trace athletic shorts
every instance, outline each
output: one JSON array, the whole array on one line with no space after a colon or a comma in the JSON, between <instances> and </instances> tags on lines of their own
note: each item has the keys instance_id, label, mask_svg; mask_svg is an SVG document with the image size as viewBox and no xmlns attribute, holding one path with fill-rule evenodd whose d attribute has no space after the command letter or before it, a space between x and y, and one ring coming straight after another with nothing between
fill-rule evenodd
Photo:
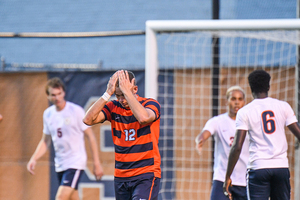
<instances>
[{"instance_id":1,"label":"athletic shorts","mask_svg":"<svg viewBox=\"0 0 300 200\"><path fill-rule=\"evenodd\" d=\"M160 182L160 178L152 177L147 177L136 180L128 181L114 181L115 189L115 194L116 200L157 200L158 198L159 188Z\"/></svg>"},{"instance_id":2,"label":"athletic shorts","mask_svg":"<svg viewBox=\"0 0 300 200\"><path fill-rule=\"evenodd\" d=\"M64 186L68 186L75 189L76 191L78 188L78 186L80 178L83 173L84 170L74 169L67 169L67 170L60 172L57 173L58 178L60 185Z\"/></svg>"},{"instance_id":3,"label":"athletic shorts","mask_svg":"<svg viewBox=\"0 0 300 200\"><path fill-rule=\"evenodd\" d=\"M224 195L223 190L223 183L225 183L220 181L214 180L213 179L213 184L211 192L211 200L229 200L229 198L228 197ZM239 186L233 185L233 186L229 188L230 193L231 192L233 199L234 200L247 200L246 186Z\"/></svg>"},{"instance_id":4,"label":"athletic shorts","mask_svg":"<svg viewBox=\"0 0 300 200\"><path fill-rule=\"evenodd\" d=\"M247 194L251 200L268 200L270 196L271 200L290 200L290 194L291 190L290 183L290 173L288 168L269 168L265 169L261 169L255 170L251 169L247 171Z\"/></svg>"}]
</instances>

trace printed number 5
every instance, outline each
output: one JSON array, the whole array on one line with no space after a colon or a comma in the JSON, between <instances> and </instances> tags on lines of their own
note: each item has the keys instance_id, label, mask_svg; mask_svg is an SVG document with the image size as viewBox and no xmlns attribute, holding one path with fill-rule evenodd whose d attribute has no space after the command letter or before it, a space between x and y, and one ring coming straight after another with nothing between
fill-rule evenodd
<instances>
[{"instance_id":1,"label":"printed number 5","mask_svg":"<svg viewBox=\"0 0 300 200\"><path fill-rule=\"evenodd\" d=\"M271 111L264 111L262 114L262 118L264 131L265 133L270 134L274 133L276 129L274 118L275 116L273 112Z\"/></svg>"},{"instance_id":2,"label":"printed number 5","mask_svg":"<svg viewBox=\"0 0 300 200\"><path fill-rule=\"evenodd\" d=\"M124 130L125 134L125 141L134 141L135 139L134 135L135 137L135 129L130 129L128 130Z\"/></svg>"},{"instance_id":3,"label":"printed number 5","mask_svg":"<svg viewBox=\"0 0 300 200\"><path fill-rule=\"evenodd\" d=\"M57 131L57 135L60 139L62 137L62 133L61 128L58 128Z\"/></svg>"}]
</instances>

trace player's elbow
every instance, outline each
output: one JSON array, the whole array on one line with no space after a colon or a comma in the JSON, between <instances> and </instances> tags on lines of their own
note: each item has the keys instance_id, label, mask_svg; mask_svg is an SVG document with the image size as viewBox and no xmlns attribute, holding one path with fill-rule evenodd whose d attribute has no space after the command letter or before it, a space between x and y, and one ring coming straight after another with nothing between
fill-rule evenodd
<instances>
[{"instance_id":1,"label":"player's elbow","mask_svg":"<svg viewBox=\"0 0 300 200\"><path fill-rule=\"evenodd\" d=\"M151 122L152 122L151 118L147 117L139 117L141 118L137 119L140 124L143 125L147 124Z\"/></svg>"},{"instance_id":2,"label":"player's elbow","mask_svg":"<svg viewBox=\"0 0 300 200\"><path fill-rule=\"evenodd\" d=\"M149 121L142 119L144 120L138 120L139 124L144 125L150 122L147 122Z\"/></svg>"},{"instance_id":3,"label":"player's elbow","mask_svg":"<svg viewBox=\"0 0 300 200\"><path fill-rule=\"evenodd\" d=\"M85 124L90 126L94 124L93 123L92 119L89 118L85 116L83 119L83 123L85 123Z\"/></svg>"}]
</instances>

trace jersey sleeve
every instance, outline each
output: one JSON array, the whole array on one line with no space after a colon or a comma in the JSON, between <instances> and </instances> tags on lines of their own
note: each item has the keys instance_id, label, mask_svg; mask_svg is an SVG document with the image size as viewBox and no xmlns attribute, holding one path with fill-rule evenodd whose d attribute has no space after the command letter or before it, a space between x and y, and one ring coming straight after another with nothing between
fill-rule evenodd
<instances>
[{"instance_id":1,"label":"jersey sleeve","mask_svg":"<svg viewBox=\"0 0 300 200\"><path fill-rule=\"evenodd\" d=\"M144 107L150 109L155 113L156 117L156 119L160 118L160 105L157 101L153 99L149 99L144 105Z\"/></svg>"},{"instance_id":2,"label":"jersey sleeve","mask_svg":"<svg viewBox=\"0 0 300 200\"><path fill-rule=\"evenodd\" d=\"M50 135L51 134L49 128L48 129L48 124L45 122L47 121L46 118L46 110L43 114L43 133L47 135Z\"/></svg>"},{"instance_id":3,"label":"jersey sleeve","mask_svg":"<svg viewBox=\"0 0 300 200\"><path fill-rule=\"evenodd\" d=\"M286 116L286 123L285 121L286 126L287 126L298 121L293 110L290 105L286 102L284 102L285 109L284 109Z\"/></svg>"},{"instance_id":4,"label":"jersey sleeve","mask_svg":"<svg viewBox=\"0 0 300 200\"><path fill-rule=\"evenodd\" d=\"M84 131L88 128L91 126L86 125L83 121L84 115L85 117L85 112L83 108L79 106L78 107L77 116L79 120L78 119L79 123L78 121L81 130Z\"/></svg>"},{"instance_id":5,"label":"jersey sleeve","mask_svg":"<svg viewBox=\"0 0 300 200\"><path fill-rule=\"evenodd\" d=\"M210 132L212 136L213 135L214 135L216 131L218 126L218 122L216 117L212 117L214 118L209 119L206 123L202 131L206 130Z\"/></svg>"},{"instance_id":6,"label":"jersey sleeve","mask_svg":"<svg viewBox=\"0 0 300 200\"><path fill-rule=\"evenodd\" d=\"M110 101L107 103L106 104L102 110L102 111L105 116L105 120L110 121L111 123L111 118L112 120L111 115L111 111L113 107L114 103L113 105L113 101Z\"/></svg>"},{"instance_id":7,"label":"jersey sleeve","mask_svg":"<svg viewBox=\"0 0 300 200\"><path fill-rule=\"evenodd\" d=\"M245 109L241 108L242 109L238 110L236 118L236 129L243 130L249 130L248 123L247 124L248 120L248 116L246 114Z\"/></svg>"}]
</instances>

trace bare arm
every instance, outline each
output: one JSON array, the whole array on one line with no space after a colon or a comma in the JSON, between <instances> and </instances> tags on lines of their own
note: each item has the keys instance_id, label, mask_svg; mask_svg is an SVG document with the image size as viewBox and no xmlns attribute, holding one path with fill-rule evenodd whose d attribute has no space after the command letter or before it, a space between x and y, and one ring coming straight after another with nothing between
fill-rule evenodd
<instances>
[{"instance_id":1,"label":"bare arm","mask_svg":"<svg viewBox=\"0 0 300 200\"><path fill-rule=\"evenodd\" d=\"M287 126L292 133L297 137L298 141L300 141L300 127L299 123L295 122L296 123L293 123L288 126Z\"/></svg>"},{"instance_id":2,"label":"bare arm","mask_svg":"<svg viewBox=\"0 0 300 200\"><path fill-rule=\"evenodd\" d=\"M242 148L247 132L246 130L237 130L235 135L233 144L230 151L228 161L227 169L224 183L223 187L224 195L226 191L227 192L229 196L229 199L232 199L231 193L229 191L229 186L231 186L231 179L230 177L237 162L239 158Z\"/></svg>"},{"instance_id":3,"label":"bare arm","mask_svg":"<svg viewBox=\"0 0 300 200\"><path fill-rule=\"evenodd\" d=\"M207 130L203 130L195 139L196 144L196 148L198 152L199 156L200 155L202 151L202 147L203 145L211 135L211 133Z\"/></svg>"},{"instance_id":4,"label":"bare arm","mask_svg":"<svg viewBox=\"0 0 300 200\"><path fill-rule=\"evenodd\" d=\"M127 71L120 71L118 72L119 76L119 86L129 106L135 117L139 122L141 124L147 124L153 122L156 118L156 114L150 109L148 109L144 107L140 104L135 96L136 95L132 92L134 87L137 87L135 86L134 85L134 78L130 83L128 73Z\"/></svg>"},{"instance_id":5,"label":"bare arm","mask_svg":"<svg viewBox=\"0 0 300 200\"><path fill-rule=\"evenodd\" d=\"M147 124L152 122L156 119L156 115L153 110L143 107L134 96L132 93L127 93L129 94L124 94L125 97L132 112L135 117L139 122L139 123L143 125L143 124Z\"/></svg>"},{"instance_id":6,"label":"bare arm","mask_svg":"<svg viewBox=\"0 0 300 200\"><path fill-rule=\"evenodd\" d=\"M93 125L95 124L104 122L105 118L105 115L101 112L107 101L101 97L88 109L88 110L83 120L84 123L88 125ZM112 95L115 91L115 86L118 79L118 75L116 71L110 79L107 85L107 88L106 92L110 95Z\"/></svg>"},{"instance_id":7,"label":"bare arm","mask_svg":"<svg viewBox=\"0 0 300 200\"><path fill-rule=\"evenodd\" d=\"M99 159L98 148L98 146L95 137L94 133L91 128L89 128L84 131L88 139L92 153L93 163L93 172L96 178L96 180L100 180L103 175L103 171L102 166Z\"/></svg>"},{"instance_id":8,"label":"bare arm","mask_svg":"<svg viewBox=\"0 0 300 200\"><path fill-rule=\"evenodd\" d=\"M43 156L46 153L49 146L51 142L51 136L49 135L43 134L43 136L38 145L34 153L29 161L27 165L27 169L30 173L34 175L34 171L37 160Z\"/></svg>"}]
</instances>

